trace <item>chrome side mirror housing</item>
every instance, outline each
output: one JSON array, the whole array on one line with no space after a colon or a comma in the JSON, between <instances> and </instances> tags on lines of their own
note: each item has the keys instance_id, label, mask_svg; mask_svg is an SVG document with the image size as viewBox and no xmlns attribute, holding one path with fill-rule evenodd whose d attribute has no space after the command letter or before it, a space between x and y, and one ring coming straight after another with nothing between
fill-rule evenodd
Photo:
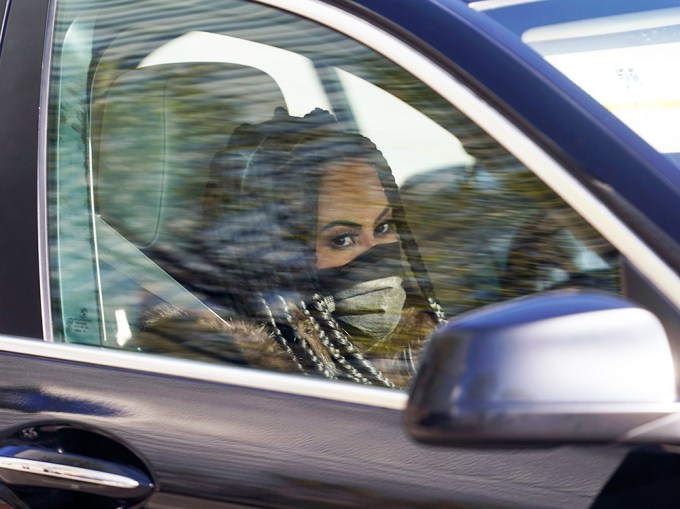
<instances>
[{"instance_id":1,"label":"chrome side mirror housing","mask_svg":"<svg viewBox=\"0 0 680 509\"><path fill-rule=\"evenodd\" d=\"M483 308L462 316L435 333L422 355L420 368L411 389L405 417L408 433L421 442L446 445L515 445L572 443L653 442L660 437L645 430L654 422L677 412L675 374L667 338L662 325L653 314L619 297L587 291L558 291L524 298Z\"/></svg>"}]
</instances>

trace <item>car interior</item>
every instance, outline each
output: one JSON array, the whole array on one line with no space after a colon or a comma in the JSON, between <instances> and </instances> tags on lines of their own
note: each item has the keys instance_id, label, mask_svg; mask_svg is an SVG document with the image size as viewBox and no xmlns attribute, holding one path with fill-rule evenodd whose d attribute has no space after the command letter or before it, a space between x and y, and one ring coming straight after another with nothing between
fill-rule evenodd
<instances>
[{"instance_id":1,"label":"car interior","mask_svg":"<svg viewBox=\"0 0 680 509\"><path fill-rule=\"evenodd\" d=\"M88 58L79 54L77 34L93 27L91 18L75 22L64 45L75 45L63 65L89 77L85 84L62 80L59 98L61 121L57 128L59 169L56 188L61 199L56 219L60 249L57 264L63 276L58 280L60 336L65 342L92 343L94 330L100 329L100 345L123 349L143 326L145 313L159 304L223 317L229 312L210 304L208 273L197 236L203 234L211 212L209 189L216 184L210 166L238 125L266 121L279 106L295 109L298 93L257 66L240 63L247 57L220 54L221 61L209 61L174 44L197 26L191 25L130 27L112 37ZM617 253L540 180L488 134L430 90L390 63L391 79L375 83L400 102L426 104L426 116L454 142L463 147L470 164L445 163L414 173L400 183L402 199L439 300L449 317L476 307L539 291L572 286L619 290ZM304 50L323 93L306 100L332 110L341 121L362 127L358 112L352 110L355 92L342 83L338 69L370 81L359 57L348 63L330 61L316 48ZM87 172L67 161L87 153ZM156 63L149 58L169 47L175 48ZM91 225L83 217L82 210L90 209ZM89 106L82 104L81 95L89 96Z\"/></svg>"}]
</instances>

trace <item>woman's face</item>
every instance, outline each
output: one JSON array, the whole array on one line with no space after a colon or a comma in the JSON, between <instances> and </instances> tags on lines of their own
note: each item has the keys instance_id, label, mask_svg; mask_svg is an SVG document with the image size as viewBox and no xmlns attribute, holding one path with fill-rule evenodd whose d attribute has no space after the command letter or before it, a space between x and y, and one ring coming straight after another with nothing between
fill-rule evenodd
<instances>
[{"instance_id":1,"label":"woman's face","mask_svg":"<svg viewBox=\"0 0 680 509\"><path fill-rule=\"evenodd\" d=\"M367 164L359 162L348 162L329 165L321 180L318 201L318 215L316 249L317 268L320 269L344 265L377 244L396 242L398 238L392 219L392 211L375 169Z\"/></svg>"}]
</instances>

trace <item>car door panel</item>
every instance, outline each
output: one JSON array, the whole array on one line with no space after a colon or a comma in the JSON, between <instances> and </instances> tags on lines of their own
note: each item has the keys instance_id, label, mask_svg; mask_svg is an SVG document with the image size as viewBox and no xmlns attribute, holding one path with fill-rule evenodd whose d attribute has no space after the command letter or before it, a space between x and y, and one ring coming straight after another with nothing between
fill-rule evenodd
<instances>
[{"instance_id":1,"label":"car door panel","mask_svg":"<svg viewBox=\"0 0 680 509\"><path fill-rule=\"evenodd\" d=\"M184 378L26 355L3 353L0 359L1 392L0 429L6 432L47 422L68 422L105 432L127 446L149 464L160 493L233 503L256 504L265 507L320 507L362 507L369 499L372 505L388 507L485 507L498 504L509 507L587 507L626 454L625 448L563 448L529 451L436 449L412 443L403 433L400 410Z\"/></svg>"}]
</instances>

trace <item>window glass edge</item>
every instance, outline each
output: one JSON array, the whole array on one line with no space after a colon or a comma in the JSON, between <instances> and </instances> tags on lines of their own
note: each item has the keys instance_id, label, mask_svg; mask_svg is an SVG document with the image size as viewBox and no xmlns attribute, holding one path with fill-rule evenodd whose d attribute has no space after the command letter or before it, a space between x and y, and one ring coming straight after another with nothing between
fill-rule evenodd
<instances>
[{"instance_id":1,"label":"window glass edge","mask_svg":"<svg viewBox=\"0 0 680 509\"><path fill-rule=\"evenodd\" d=\"M54 342L53 334L50 277L47 188L47 159L49 127L49 113L48 108L50 100L51 67L57 4L57 0L49 0L45 29L45 36L40 91L39 130L38 136L37 187L39 267L40 293L41 297L43 338L47 342Z\"/></svg>"}]
</instances>

